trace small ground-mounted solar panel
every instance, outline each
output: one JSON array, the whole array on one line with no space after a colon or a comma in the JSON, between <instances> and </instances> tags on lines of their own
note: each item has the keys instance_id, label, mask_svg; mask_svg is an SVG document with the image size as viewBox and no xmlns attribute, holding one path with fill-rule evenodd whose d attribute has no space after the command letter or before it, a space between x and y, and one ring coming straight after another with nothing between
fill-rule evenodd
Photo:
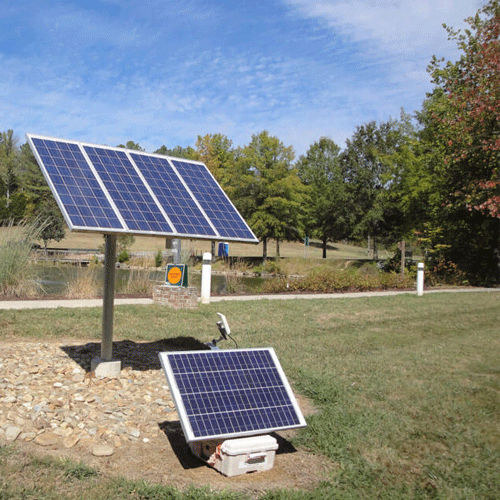
<instances>
[{"instance_id":1,"label":"small ground-mounted solar panel","mask_svg":"<svg viewBox=\"0 0 500 500\"><path fill-rule=\"evenodd\" d=\"M121 233L163 235L172 237L249 242L259 243L256 237L203 163L120 148L97 145L27 134L28 141L68 225L71 230L111 233ZM174 162L181 166L176 168Z\"/></svg>"},{"instance_id":2,"label":"small ground-mounted solar panel","mask_svg":"<svg viewBox=\"0 0 500 500\"><path fill-rule=\"evenodd\" d=\"M251 436L285 429L305 427L306 423L280 364L272 347L258 349L237 349L175 352L163 352L159 355L179 416L187 442L224 438Z\"/></svg>"}]
</instances>

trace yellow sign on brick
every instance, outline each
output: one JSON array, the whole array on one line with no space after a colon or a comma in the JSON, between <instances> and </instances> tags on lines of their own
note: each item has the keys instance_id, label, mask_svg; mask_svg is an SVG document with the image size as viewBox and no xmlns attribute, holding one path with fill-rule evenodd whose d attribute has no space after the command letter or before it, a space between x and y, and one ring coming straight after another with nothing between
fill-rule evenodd
<instances>
[{"instance_id":1,"label":"yellow sign on brick","mask_svg":"<svg viewBox=\"0 0 500 500\"><path fill-rule=\"evenodd\" d=\"M167 267L166 277L165 280L167 285L174 286L178 286L187 287L187 266L185 265L168 264Z\"/></svg>"},{"instance_id":2,"label":"yellow sign on brick","mask_svg":"<svg viewBox=\"0 0 500 500\"><path fill-rule=\"evenodd\" d=\"M177 267L172 267L168 272L167 276L167 280L170 284L174 285L178 285L182 278L182 270Z\"/></svg>"}]
</instances>

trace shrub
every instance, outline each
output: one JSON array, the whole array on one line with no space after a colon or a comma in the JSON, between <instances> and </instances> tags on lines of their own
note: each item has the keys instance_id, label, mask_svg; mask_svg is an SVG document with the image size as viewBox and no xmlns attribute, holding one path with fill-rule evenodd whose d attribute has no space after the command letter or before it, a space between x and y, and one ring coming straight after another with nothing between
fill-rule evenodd
<instances>
[{"instance_id":1,"label":"shrub","mask_svg":"<svg viewBox=\"0 0 500 500\"><path fill-rule=\"evenodd\" d=\"M154 282L149 278L149 274L147 271L137 270L132 270L130 273L127 281L120 293L133 294L152 294L153 290Z\"/></svg>"},{"instance_id":2,"label":"shrub","mask_svg":"<svg viewBox=\"0 0 500 500\"><path fill-rule=\"evenodd\" d=\"M117 257L117 261L120 263L122 263L127 262L130 258L130 256L128 250L124 249L122 249L119 253Z\"/></svg>"},{"instance_id":3,"label":"shrub","mask_svg":"<svg viewBox=\"0 0 500 500\"><path fill-rule=\"evenodd\" d=\"M280 272L280 263L278 259L274 260L270 259L268 259L263 263L262 268L262 272L268 274L279 274Z\"/></svg>"},{"instance_id":4,"label":"shrub","mask_svg":"<svg viewBox=\"0 0 500 500\"><path fill-rule=\"evenodd\" d=\"M305 277L289 278L281 277L267 281L263 286L264 292L275 293L286 291L327 293L395 289L408 289L414 287L415 277L412 273L408 273L403 276L395 273L386 273L370 268L366 270L350 267L346 269L334 268L321 268L312 272Z\"/></svg>"},{"instance_id":5,"label":"shrub","mask_svg":"<svg viewBox=\"0 0 500 500\"><path fill-rule=\"evenodd\" d=\"M155 257L149 253L142 253L140 254L131 255L128 261L129 266L144 268L155 267Z\"/></svg>"},{"instance_id":6,"label":"shrub","mask_svg":"<svg viewBox=\"0 0 500 500\"><path fill-rule=\"evenodd\" d=\"M155 267L161 267L163 262L163 256L161 250L158 250L156 254L155 255Z\"/></svg>"},{"instance_id":7,"label":"shrub","mask_svg":"<svg viewBox=\"0 0 500 500\"><path fill-rule=\"evenodd\" d=\"M97 297L102 287L102 283L99 284L95 268L90 269L79 268L74 276L67 280L66 296L70 299L89 299Z\"/></svg>"},{"instance_id":8,"label":"shrub","mask_svg":"<svg viewBox=\"0 0 500 500\"><path fill-rule=\"evenodd\" d=\"M456 286L465 285L469 284L467 278L466 273L460 270L456 264L450 261L443 259L438 260L429 264L425 274L425 279L426 283L432 286L442 284Z\"/></svg>"}]
</instances>

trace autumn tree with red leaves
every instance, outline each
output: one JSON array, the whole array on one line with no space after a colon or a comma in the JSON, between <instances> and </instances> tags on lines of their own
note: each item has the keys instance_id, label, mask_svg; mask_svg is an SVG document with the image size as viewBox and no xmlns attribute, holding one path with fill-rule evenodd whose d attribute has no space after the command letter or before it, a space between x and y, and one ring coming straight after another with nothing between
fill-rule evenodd
<instances>
[{"instance_id":1,"label":"autumn tree with red leaves","mask_svg":"<svg viewBox=\"0 0 500 500\"><path fill-rule=\"evenodd\" d=\"M444 126L442 138L445 146L444 169L448 171L449 180L457 183L449 196L464 200L469 210L478 210L491 217L500 218L500 40L500 6L497 0L490 2L474 17L467 20L471 28L463 33L447 28L451 38L456 39L463 52L461 59L453 65L449 65L446 77L442 79L447 102L444 115L439 118Z\"/></svg>"},{"instance_id":2,"label":"autumn tree with red leaves","mask_svg":"<svg viewBox=\"0 0 500 500\"><path fill-rule=\"evenodd\" d=\"M467 19L468 29L458 32L446 26L450 39L456 41L462 55L458 61L444 64L442 60L434 59L429 67L435 88L426 101L420 117L424 127L422 136L432 151L433 161L429 169L433 181L434 191L432 201L429 206L434 209L432 228L437 229L443 244L445 258L461 264L471 273L498 280L498 256L500 229L500 140L500 6L498 0L492 0L473 17Z\"/></svg>"}]
</instances>

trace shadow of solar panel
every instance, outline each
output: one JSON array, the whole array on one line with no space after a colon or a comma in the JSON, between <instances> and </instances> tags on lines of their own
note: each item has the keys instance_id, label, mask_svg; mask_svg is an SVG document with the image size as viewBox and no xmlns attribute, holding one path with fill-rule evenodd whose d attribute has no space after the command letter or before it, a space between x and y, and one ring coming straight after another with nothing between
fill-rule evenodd
<instances>
[{"instance_id":1,"label":"shadow of solar panel","mask_svg":"<svg viewBox=\"0 0 500 500\"><path fill-rule=\"evenodd\" d=\"M60 208L63 213L70 229L88 228L105 230L114 229L123 230L124 228L98 181L97 181L78 144L64 142L60 141L34 138L33 142L38 161L47 179Z\"/></svg>"},{"instance_id":2,"label":"shadow of solar panel","mask_svg":"<svg viewBox=\"0 0 500 500\"><path fill-rule=\"evenodd\" d=\"M179 415L187 441L192 441L261 434L284 429L305 427L305 421L273 349L262 349L222 350L178 352L165 352L159 354Z\"/></svg>"}]
</instances>

